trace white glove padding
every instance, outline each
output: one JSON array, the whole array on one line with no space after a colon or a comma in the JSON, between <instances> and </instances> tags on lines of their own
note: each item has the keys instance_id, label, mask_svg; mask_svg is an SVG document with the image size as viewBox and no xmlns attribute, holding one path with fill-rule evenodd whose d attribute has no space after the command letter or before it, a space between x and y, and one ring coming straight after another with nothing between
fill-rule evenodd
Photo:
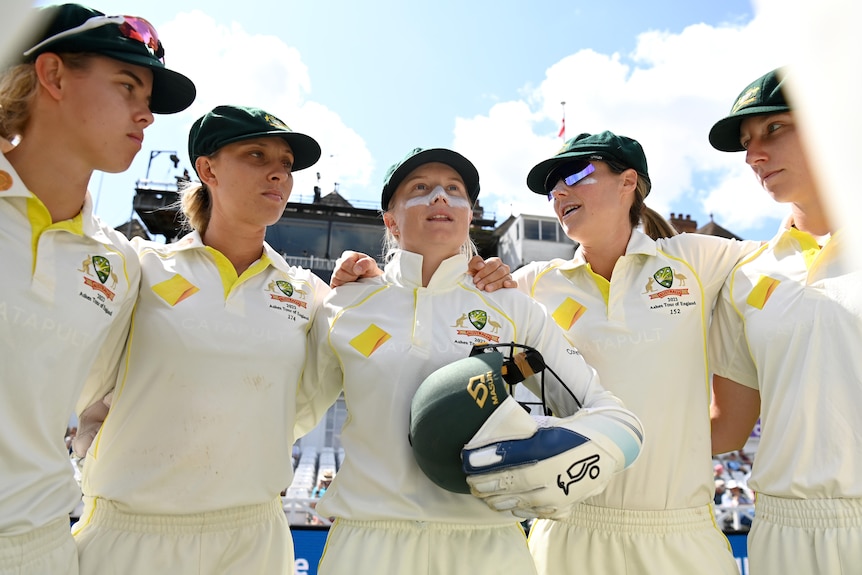
<instances>
[{"instance_id":1,"label":"white glove padding","mask_svg":"<svg viewBox=\"0 0 862 575\"><path fill-rule=\"evenodd\" d=\"M510 395L491 415L462 451L463 466L473 495L482 499L492 508L499 511L511 511L515 516L552 518L566 516L574 505L604 490L613 475L632 464L640 453L643 437L641 425L635 416L623 408L607 408L583 409L569 418L542 417L536 418L528 414Z\"/></svg>"}]
</instances>

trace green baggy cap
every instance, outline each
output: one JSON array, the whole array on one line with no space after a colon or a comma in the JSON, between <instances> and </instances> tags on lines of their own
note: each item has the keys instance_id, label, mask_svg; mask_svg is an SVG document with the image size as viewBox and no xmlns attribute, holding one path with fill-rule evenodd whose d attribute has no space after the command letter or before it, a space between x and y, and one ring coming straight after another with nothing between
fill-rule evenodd
<instances>
[{"instance_id":1,"label":"green baggy cap","mask_svg":"<svg viewBox=\"0 0 862 575\"><path fill-rule=\"evenodd\" d=\"M533 192L544 196L548 194L546 185L547 179L557 167L567 163L574 159L612 160L634 170L643 177L647 185L646 190L647 195L651 188L646 157L640 143L633 139L615 134L609 131L604 131L597 134L582 133L575 137L566 141L562 148L552 157L539 163L531 169L527 177L527 186Z\"/></svg>"},{"instance_id":2,"label":"green baggy cap","mask_svg":"<svg viewBox=\"0 0 862 575\"><path fill-rule=\"evenodd\" d=\"M193 165L198 157L211 155L227 144L259 137L278 136L285 140L290 146L294 156L292 171L296 172L311 166L317 162L321 155L321 149L316 140L305 134L292 131L284 122L275 116L259 108L227 105L220 105L194 122L189 134L188 147L189 157Z\"/></svg>"},{"instance_id":3,"label":"green baggy cap","mask_svg":"<svg viewBox=\"0 0 862 575\"><path fill-rule=\"evenodd\" d=\"M102 12L77 4L65 4L38 9L35 17L37 34L28 39L29 44L20 51L20 62L33 62L41 53L93 53L150 69L153 75L153 84L150 108L153 113L168 114L181 111L189 107L197 95L194 83L184 75L166 68L164 62L164 49L151 24L140 18L121 16L107 16Z\"/></svg>"},{"instance_id":4,"label":"green baggy cap","mask_svg":"<svg viewBox=\"0 0 862 575\"><path fill-rule=\"evenodd\" d=\"M478 172L474 165L464 156L454 151L443 148L434 148L430 149L414 148L400 161L390 166L384 179L381 201L382 210L386 211L392 198L401 182L415 169L424 164L437 162L445 164L453 168L461 177L466 187L471 203L475 203L480 189Z\"/></svg>"},{"instance_id":5,"label":"green baggy cap","mask_svg":"<svg viewBox=\"0 0 862 575\"><path fill-rule=\"evenodd\" d=\"M752 82L737 98L728 116L718 121L711 129L709 133L709 140L711 145L718 150L728 152L743 151L744 149L740 143L740 127L743 120L751 116L787 112L791 109L786 100L783 89L784 85L783 68L778 68Z\"/></svg>"}]
</instances>

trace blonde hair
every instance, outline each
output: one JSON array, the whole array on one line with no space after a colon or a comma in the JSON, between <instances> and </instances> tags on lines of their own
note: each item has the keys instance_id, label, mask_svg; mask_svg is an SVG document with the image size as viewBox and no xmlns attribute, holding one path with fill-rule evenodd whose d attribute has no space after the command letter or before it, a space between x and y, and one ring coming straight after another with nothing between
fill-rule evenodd
<instances>
[{"instance_id":1,"label":"blonde hair","mask_svg":"<svg viewBox=\"0 0 862 575\"><path fill-rule=\"evenodd\" d=\"M383 246L383 257L384 263L388 263L394 256L397 251L401 249L398 240L387 227L384 236L382 244ZM468 260L478 254L478 249L468 232L468 239L460 246L459 253L465 255Z\"/></svg>"},{"instance_id":2,"label":"blonde hair","mask_svg":"<svg viewBox=\"0 0 862 575\"><path fill-rule=\"evenodd\" d=\"M180 192L181 194L179 205L183 227L186 229L195 230L202 234L204 234L209 223L211 215L211 206L210 193L207 185L196 181L196 183L187 183Z\"/></svg>"},{"instance_id":3,"label":"blonde hair","mask_svg":"<svg viewBox=\"0 0 862 575\"><path fill-rule=\"evenodd\" d=\"M0 136L10 141L21 136L29 121L38 86L37 76L33 64L20 64L9 69L0 76Z\"/></svg>"},{"instance_id":4,"label":"blonde hair","mask_svg":"<svg viewBox=\"0 0 862 575\"><path fill-rule=\"evenodd\" d=\"M678 235L678 231L661 215L644 204L642 204L641 213L641 221L643 225L644 233L652 239L666 238Z\"/></svg>"},{"instance_id":5,"label":"blonde hair","mask_svg":"<svg viewBox=\"0 0 862 575\"><path fill-rule=\"evenodd\" d=\"M39 84L34 63L23 63L12 67L0 74L0 136L10 141L22 136L31 117L33 105L38 91ZM92 55L83 53L64 53L58 55L67 67L74 70L83 70L88 67Z\"/></svg>"},{"instance_id":6,"label":"blonde hair","mask_svg":"<svg viewBox=\"0 0 862 575\"><path fill-rule=\"evenodd\" d=\"M181 196L177 206L180 210L183 228L187 230L196 230L202 235L206 232L211 216L212 209L211 192L204 182L186 182L180 190ZM221 147L211 154L199 157L215 158L219 154ZM193 158L191 163L195 164L198 158Z\"/></svg>"},{"instance_id":7,"label":"blonde hair","mask_svg":"<svg viewBox=\"0 0 862 575\"><path fill-rule=\"evenodd\" d=\"M632 205L629 212L630 222L634 229L640 222L643 226L643 230L646 235L655 240L662 238L666 238L678 235L678 231L661 215L657 212L646 206L645 199L647 189L647 185L642 177L638 174L638 181Z\"/></svg>"}]
</instances>

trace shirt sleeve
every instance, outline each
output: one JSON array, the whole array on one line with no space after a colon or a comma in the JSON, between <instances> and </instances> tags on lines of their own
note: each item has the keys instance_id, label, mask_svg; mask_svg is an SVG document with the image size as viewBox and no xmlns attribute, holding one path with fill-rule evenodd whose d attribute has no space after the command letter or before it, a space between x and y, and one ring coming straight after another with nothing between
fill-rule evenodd
<instances>
[{"instance_id":1,"label":"shirt sleeve","mask_svg":"<svg viewBox=\"0 0 862 575\"><path fill-rule=\"evenodd\" d=\"M84 387L76 405L76 414L80 415L84 409L103 398L115 387L121 365L122 358L128 336L133 311L136 305L140 286L141 274L140 264L137 253L130 248L122 250L126 266L125 272L128 282L128 293L113 319L106 337L89 371Z\"/></svg>"},{"instance_id":2,"label":"shirt sleeve","mask_svg":"<svg viewBox=\"0 0 862 575\"><path fill-rule=\"evenodd\" d=\"M335 403L343 388L343 372L340 362L329 344L329 333L334 315L334 308L326 303L334 293L328 297L316 312L308 336L305 365L300 381L296 401L296 419L294 427L295 437L299 438L314 429L324 416L329 407Z\"/></svg>"},{"instance_id":3,"label":"shirt sleeve","mask_svg":"<svg viewBox=\"0 0 862 575\"><path fill-rule=\"evenodd\" d=\"M683 259L691 262L701 279L705 293L717 293L735 266L747 255L761 247L761 242L748 240L744 241L696 234L681 234L659 242L660 249L666 249L671 256L678 250Z\"/></svg>"},{"instance_id":4,"label":"shirt sleeve","mask_svg":"<svg viewBox=\"0 0 862 575\"><path fill-rule=\"evenodd\" d=\"M558 263L562 260L554 260L550 262L546 261L540 261L532 262L520 268L513 273L513 279L517 284L517 289L522 292L531 297L535 297L535 290L540 276L547 272Z\"/></svg>"},{"instance_id":5,"label":"shirt sleeve","mask_svg":"<svg viewBox=\"0 0 862 575\"><path fill-rule=\"evenodd\" d=\"M731 300L734 276L732 273L722 288L714 310L708 339L709 355L712 372L716 374L751 388L758 389L757 370L751 355L744 329L744 319Z\"/></svg>"}]
</instances>

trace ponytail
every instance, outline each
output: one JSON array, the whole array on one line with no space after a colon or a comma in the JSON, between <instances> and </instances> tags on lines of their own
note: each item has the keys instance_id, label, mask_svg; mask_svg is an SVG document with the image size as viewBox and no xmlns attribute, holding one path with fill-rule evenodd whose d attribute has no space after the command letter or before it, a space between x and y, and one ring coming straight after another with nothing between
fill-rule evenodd
<instances>
[{"instance_id":1,"label":"ponytail","mask_svg":"<svg viewBox=\"0 0 862 575\"><path fill-rule=\"evenodd\" d=\"M655 240L662 238L666 238L678 235L677 231L662 215L643 204L642 203L641 216L641 221L643 225L644 233L651 238Z\"/></svg>"},{"instance_id":2,"label":"ponytail","mask_svg":"<svg viewBox=\"0 0 862 575\"><path fill-rule=\"evenodd\" d=\"M206 185L202 183L196 183L188 186L181 191L180 207L184 228L198 231L203 236L210 220L211 212L211 205L209 191Z\"/></svg>"},{"instance_id":3,"label":"ponytail","mask_svg":"<svg viewBox=\"0 0 862 575\"><path fill-rule=\"evenodd\" d=\"M646 235L655 240L674 236L678 234L677 230L662 216L658 213L645 205L645 200L647 185L644 179L639 174L634 196L634 200L629 213L630 222L633 229L642 223L644 232Z\"/></svg>"}]
</instances>

